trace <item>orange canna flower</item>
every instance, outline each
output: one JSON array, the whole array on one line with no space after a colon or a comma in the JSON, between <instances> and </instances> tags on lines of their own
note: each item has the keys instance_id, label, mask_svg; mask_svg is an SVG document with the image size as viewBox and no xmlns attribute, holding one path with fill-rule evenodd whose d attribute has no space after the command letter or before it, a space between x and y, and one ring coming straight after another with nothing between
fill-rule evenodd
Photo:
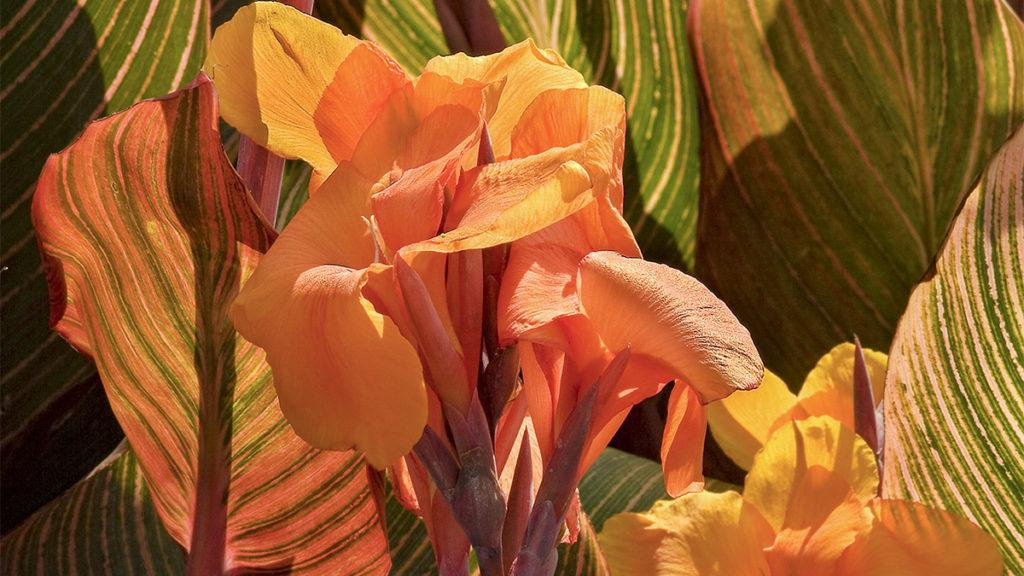
<instances>
[{"instance_id":1,"label":"orange canna flower","mask_svg":"<svg viewBox=\"0 0 1024 576\"><path fill-rule=\"evenodd\" d=\"M525 402L498 425L500 437L515 438L528 416L542 456L548 458L570 414L619 353L630 350L623 375L598 392L579 474L597 457L632 405L676 380L663 454L669 489L675 494L699 485L705 403L758 384L763 368L748 334L723 304L695 280L669 268L645 262L622 215L625 108L621 95L588 84L557 55L528 41L486 57L435 57L414 80L380 49L278 3L257 3L243 8L214 35L205 69L218 89L224 119L275 154L308 162L314 168L311 196L240 291L231 314L240 333L266 351L285 415L299 434L315 446L332 449L359 448L376 468L393 464L415 444L428 421L440 432L439 405L465 410L475 390L480 352L480 319L471 312L481 287L479 250L510 246L497 304L499 338L504 346L519 345ZM421 281L422 292L413 303L407 290ZM509 461L509 453L497 452L498 463ZM498 450L511 450L514 442L502 441ZM423 314L424 301L437 313Z\"/></svg>"},{"instance_id":2,"label":"orange canna flower","mask_svg":"<svg viewBox=\"0 0 1024 576\"><path fill-rule=\"evenodd\" d=\"M799 395L793 395L779 379L768 371L760 388L732 396L710 408L709 419L713 434L730 456L749 471L742 492L688 494L674 501L657 503L647 514L620 514L607 521L599 538L613 574L716 575L928 575L932 574L973 575L1000 574L1004 565L994 540L968 519L914 502L878 498L879 472L873 451L854 431L854 344L841 344L825 355L807 377ZM865 363L880 401L886 362L885 354L865 350Z\"/></svg>"}]
</instances>

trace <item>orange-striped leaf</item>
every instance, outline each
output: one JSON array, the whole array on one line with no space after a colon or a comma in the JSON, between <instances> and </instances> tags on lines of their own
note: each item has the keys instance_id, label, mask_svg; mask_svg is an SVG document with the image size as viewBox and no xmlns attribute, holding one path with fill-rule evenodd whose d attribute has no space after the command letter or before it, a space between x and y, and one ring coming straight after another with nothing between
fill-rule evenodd
<instances>
[{"instance_id":1,"label":"orange-striped leaf","mask_svg":"<svg viewBox=\"0 0 1024 576\"><path fill-rule=\"evenodd\" d=\"M0 386L3 390L2 470L0 476L4 493L0 522L5 532L34 510L63 491L93 468L123 437L104 396L93 366L49 329L47 292L29 216L32 188L48 155L68 146L90 120L124 109L140 99L164 94L189 82L199 69L204 56L209 23L209 0L27 0L3 3L0 9L0 65L4 74L0 90L0 170L2 291L0 310L3 338Z\"/></svg>"},{"instance_id":2,"label":"orange-striped leaf","mask_svg":"<svg viewBox=\"0 0 1024 576\"><path fill-rule=\"evenodd\" d=\"M73 146L48 161L39 182L32 212L47 264L56 327L74 346L93 357L113 408L139 462L157 512L171 536L198 558L216 558L222 553L225 568L240 570L289 570L293 573L379 573L388 567L386 544L362 460L351 453L316 452L295 436L281 414L262 351L237 336L226 310L274 236L221 151L213 86L203 77L194 86L161 99L140 103L129 110L91 125Z\"/></svg>"},{"instance_id":3,"label":"orange-striped leaf","mask_svg":"<svg viewBox=\"0 0 1024 576\"><path fill-rule=\"evenodd\" d=\"M716 291L750 330L768 368L788 382L797 382L832 345L857 334L866 347L886 350L911 290L930 264L960 204L990 156L1024 117L1024 26L1001 0L930 1L700 0L691 6L689 27L705 110L702 119L703 158L697 273Z\"/></svg>"},{"instance_id":4,"label":"orange-striped leaf","mask_svg":"<svg viewBox=\"0 0 1024 576\"><path fill-rule=\"evenodd\" d=\"M993 536L999 545L1009 574L1024 574L1024 431L1021 424L1024 420L1024 127L1000 151L963 207L936 263L934 275L915 289L897 331L890 354L885 397L885 440L883 496L916 500L965 515Z\"/></svg>"}]
</instances>

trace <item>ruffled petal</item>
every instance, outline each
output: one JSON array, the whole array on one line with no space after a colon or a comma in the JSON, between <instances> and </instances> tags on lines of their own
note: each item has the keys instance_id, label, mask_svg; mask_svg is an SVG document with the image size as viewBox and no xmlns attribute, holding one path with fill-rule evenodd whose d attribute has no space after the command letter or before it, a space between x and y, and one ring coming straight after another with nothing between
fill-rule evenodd
<instances>
[{"instance_id":1,"label":"ruffled petal","mask_svg":"<svg viewBox=\"0 0 1024 576\"><path fill-rule=\"evenodd\" d=\"M722 493L703 492L685 495L675 500L658 502L645 514L626 513L616 515L606 521L598 539L611 573L617 576L757 576L769 573L762 549L772 541L772 531L763 518L734 491Z\"/></svg>"},{"instance_id":2,"label":"ruffled petal","mask_svg":"<svg viewBox=\"0 0 1024 576\"><path fill-rule=\"evenodd\" d=\"M863 507L876 494L878 483L878 472L873 452L853 431L841 425L837 420L827 417L816 417L792 422L773 433L755 458L745 483L744 498L753 504L777 532L787 527L787 518L814 517L839 505L846 499L845 492L838 490L836 486L846 486ZM819 472L810 473L813 468L823 470L826 475L821 477ZM810 480L806 479L809 473L815 475ZM816 493L814 487L825 487Z\"/></svg>"},{"instance_id":3,"label":"ruffled petal","mask_svg":"<svg viewBox=\"0 0 1024 576\"><path fill-rule=\"evenodd\" d=\"M417 353L389 318L378 313L360 291L366 272L327 264L305 269L272 257L273 248L236 299L231 315L239 333L266 351L284 415L300 437L316 447L334 450L358 449L364 452L368 462L378 468L386 467L411 450L426 424L427 411L423 377Z\"/></svg>"},{"instance_id":4,"label":"ruffled petal","mask_svg":"<svg viewBox=\"0 0 1024 576\"><path fill-rule=\"evenodd\" d=\"M383 468L410 450L426 423L426 401L422 372L415 348L404 338L390 318L381 314L362 292L367 279L365 267L374 257L367 224L361 219L367 208L367 197L352 190L368 190L366 182L353 181L352 171L337 172L304 206L268 252L235 301L230 314L241 335L266 350L284 413L298 434L315 447L343 450L354 446L363 451L371 464Z\"/></svg>"},{"instance_id":5,"label":"ruffled petal","mask_svg":"<svg viewBox=\"0 0 1024 576\"><path fill-rule=\"evenodd\" d=\"M307 160L324 179L344 157L332 155L331 149L357 139L380 103L380 95L369 93L408 82L400 68L375 46L344 34L334 27L277 2L258 2L238 10L230 21L218 28L211 43L204 69L216 84L222 117L241 132L279 155ZM351 111L361 118L343 131L333 124L342 121L339 117L323 124L324 118L338 111L333 103L343 97L338 93L323 101L330 86L333 93L342 88L336 78L356 74L362 75L360 82L347 86L357 91L348 96L355 104ZM348 133L349 128L358 132L354 137ZM366 64L374 58L377 64Z\"/></svg>"},{"instance_id":6,"label":"ruffled petal","mask_svg":"<svg viewBox=\"0 0 1024 576\"><path fill-rule=\"evenodd\" d=\"M871 504L872 522L870 528L862 533L841 558L837 572L841 576L858 576L870 574L876 576L928 576L939 574L946 576L996 576L1003 573L1003 561L997 544L992 537L966 518L953 513L910 501L875 499Z\"/></svg>"},{"instance_id":7,"label":"ruffled petal","mask_svg":"<svg viewBox=\"0 0 1024 576\"><path fill-rule=\"evenodd\" d=\"M761 380L763 366L748 332L722 302L695 279L669 267L609 252L594 252L582 259L577 280L577 288L584 313L609 350L615 351L630 347L634 357L645 357L662 365L671 376L681 379L694 388L704 402L722 398L735 390L754 388Z\"/></svg>"},{"instance_id":8,"label":"ruffled petal","mask_svg":"<svg viewBox=\"0 0 1024 576\"><path fill-rule=\"evenodd\" d=\"M721 400L708 405L708 420L713 436L726 454L739 466L745 470L749 470L755 455L762 447L776 423L783 415L788 414L796 402L796 396L788 390L786 384L773 373L766 370L760 384L756 389L737 392Z\"/></svg>"},{"instance_id":9,"label":"ruffled petal","mask_svg":"<svg viewBox=\"0 0 1024 576\"><path fill-rule=\"evenodd\" d=\"M489 123L489 129L496 158L500 160L508 158L511 148L512 132L526 108L544 91L562 88L586 88L586 83L581 75L566 64L556 52L538 48L531 39L507 48L498 54L476 57L459 54L434 58L427 63L424 74L431 73L447 77L458 83L464 83L468 80L484 83L504 81L504 86Z\"/></svg>"}]
</instances>

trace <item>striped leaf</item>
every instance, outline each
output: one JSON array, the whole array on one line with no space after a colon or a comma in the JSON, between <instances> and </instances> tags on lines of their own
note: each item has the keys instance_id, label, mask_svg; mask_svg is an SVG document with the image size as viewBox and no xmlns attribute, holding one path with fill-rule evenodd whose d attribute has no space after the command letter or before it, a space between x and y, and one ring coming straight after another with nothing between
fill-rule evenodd
<instances>
[{"instance_id":1,"label":"striped leaf","mask_svg":"<svg viewBox=\"0 0 1024 576\"><path fill-rule=\"evenodd\" d=\"M122 438L93 367L49 329L47 292L29 216L32 187L48 155L66 147L90 120L125 108L139 99L161 95L193 79L204 57L208 26L208 0L27 0L20 2L4 2L0 8L0 66L3 70L3 84L0 88L0 160L5 168L0 173L0 196L3 208L0 218L3 278L0 317L4 339L0 377L4 423L0 444L4 493L0 523L6 532L34 510L75 483L109 453Z\"/></svg>"},{"instance_id":2,"label":"striped leaf","mask_svg":"<svg viewBox=\"0 0 1024 576\"><path fill-rule=\"evenodd\" d=\"M857 334L866 347L886 350L911 290L929 266L957 210L992 153L1009 136L1024 114L1024 26L1001 0L879 0L848 2L809 0L700 0L692 5L689 26L705 109L702 118L703 157L697 271L749 328L768 368L788 382L798 382L832 345Z\"/></svg>"},{"instance_id":3,"label":"striped leaf","mask_svg":"<svg viewBox=\"0 0 1024 576\"><path fill-rule=\"evenodd\" d=\"M47 262L56 327L75 347L93 357L115 413L138 459L158 515L174 540L191 550L193 560L225 554L226 567L237 570L286 571L293 573L378 573L388 568L387 548L362 460L351 453L313 451L293 433L282 416L263 352L237 335L227 316L227 307L273 237L221 149L213 87L203 76L194 86L161 99L143 102L120 114L92 124L73 146L48 160L38 185L32 213Z\"/></svg>"},{"instance_id":4,"label":"striped leaf","mask_svg":"<svg viewBox=\"0 0 1024 576\"><path fill-rule=\"evenodd\" d=\"M680 0L654 0L647 2L608 2L597 0L543 0L535 3L524 0L491 0L507 42L516 42L532 36L540 46L557 50L572 67L580 71L589 82L602 84L620 93L626 98L628 117L628 141L624 175L626 182L626 213L647 258L691 269L693 265L698 173L696 100L693 76L685 34L685 2ZM348 31L381 44L408 70L416 73L430 57L448 53L431 0L317 0L318 14Z\"/></svg>"},{"instance_id":5,"label":"striped leaf","mask_svg":"<svg viewBox=\"0 0 1024 576\"><path fill-rule=\"evenodd\" d=\"M167 535L156 514L135 456L129 452L119 457L112 463L79 483L62 496L39 511L2 540L3 553L0 557L0 573L11 576L29 574L41 576L63 576L69 574L88 576L137 576L185 574L185 557L177 543Z\"/></svg>"},{"instance_id":6,"label":"striped leaf","mask_svg":"<svg viewBox=\"0 0 1024 576\"><path fill-rule=\"evenodd\" d=\"M1024 574L1024 341L1024 131L1022 127L995 158L961 210L938 259L934 275L915 289L895 336L890 354L885 397L885 441L883 495L908 498L962 513L993 535L1003 551L1008 574Z\"/></svg>"},{"instance_id":7,"label":"striped leaf","mask_svg":"<svg viewBox=\"0 0 1024 576\"><path fill-rule=\"evenodd\" d=\"M559 549L559 564L555 574L572 574L582 576L604 576L608 574L596 537L604 523L610 516L622 512L646 511L656 500L669 498L664 489L661 467L655 462L610 448L605 450L583 478L579 487L582 506L587 515L581 527L580 538L575 545L561 545ZM434 556L426 536L426 531L421 521L403 508L395 499L389 499L387 506L388 539L391 546L393 562L391 574L395 576L426 574L435 573Z\"/></svg>"}]
</instances>

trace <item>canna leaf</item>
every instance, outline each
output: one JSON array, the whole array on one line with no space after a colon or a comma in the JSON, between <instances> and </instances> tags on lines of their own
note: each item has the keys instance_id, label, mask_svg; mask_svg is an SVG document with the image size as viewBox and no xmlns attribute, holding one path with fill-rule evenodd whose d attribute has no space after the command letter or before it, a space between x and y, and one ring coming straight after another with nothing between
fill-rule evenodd
<instances>
[{"instance_id":1,"label":"canna leaf","mask_svg":"<svg viewBox=\"0 0 1024 576\"><path fill-rule=\"evenodd\" d=\"M978 524L998 541L1009 574L1024 572L1024 469L1021 464L1024 435L1019 423L1024 421L1024 373L1021 362L1024 352L1024 129L1020 129L999 152L966 202L938 258L933 276L915 288L895 336L890 355L884 404L885 424L883 497L907 498L962 514Z\"/></svg>"},{"instance_id":2,"label":"canna leaf","mask_svg":"<svg viewBox=\"0 0 1024 576\"><path fill-rule=\"evenodd\" d=\"M911 290L928 267L960 205L988 159L1024 117L1024 93L1019 78L1024 72L1024 26L1000 0L821 3L815 0L697 1L691 7L689 27L706 113L702 119L703 162L697 272L751 331L768 368L794 385L834 343L858 334L865 347L886 350Z\"/></svg>"},{"instance_id":3,"label":"canna leaf","mask_svg":"<svg viewBox=\"0 0 1024 576\"><path fill-rule=\"evenodd\" d=\"M108 0L51 0L43 2L9 2L0 7L0 65L4 69L0 92L0 157L5 167L0 175L2 288L0 300L0 330L4 335L0 375L4 423L0 443L0 480L4 487L0 525L5 533L40 506L63 492L98 464L123 437L110 410L94 367L58 337L49 327L46 285L30 220L31 190L48 155L66 147L92 119L124 109L138 100L167 93L192 80L203 60L211 11L207 0L175 2ZM216 0L212 11L218 18L235 0Z\"/></svg>"},{"instance_id":4,"label":"canna leaf","mask_svg":"<svg viewBox=\"0 0 1024 576\"><path fill-rule=\"evenodd\" d=\"M48 161L38 185L32 212L48 268L56 329L79 349L93 356L115 413L137 458L161 521L174 540L192 551L192 559L213 559L207 570L282 571L293 573L379 573L388 567L386 545L362 460L351 453L319 452L302 442L283 419L262 351L239 337L228 319L226 310L274 236L221 151L213 86L202 76L192 87L158 100L145 101L127 111L93 124L73 146Z\"/></svg>"},{"instance_id":5,"label":"canna leaf","mask_svg":"<svg viewBox=\"0 0 1024 576\"><path fill-rule=\"evenodd\" d=\"M626 190L625 213L647 258L692 270L696 223L698 164L695 90L685 33L685 3L663 0L652 2L547 1L532 3L515 0L491 1L508 45L532 37L540 47L558 50L570 67L581 72L588 83L598 83L624 95L629 119L624 172ZM431 0L320 0L315 5L320 16L348 32L379 43L407 70L420 70L430 57L449 53Z\"/></svg>"},{"instance_id":6,"label":"canna leaf","mask_svg":"<svg viewBox=\"0 0 1024 576\"><path fill-rule=\"evenodd\" d=\"M2 541L4 553L0 562L0 572L6 576L32 573L40 576L61 575L73 572L87 576L119 576L157 574L185 574L185 557L177 544L164 530L152 505L150 494L134 454L127 452L76 485L5 536Z\"/></svg>"}]
</instances>

